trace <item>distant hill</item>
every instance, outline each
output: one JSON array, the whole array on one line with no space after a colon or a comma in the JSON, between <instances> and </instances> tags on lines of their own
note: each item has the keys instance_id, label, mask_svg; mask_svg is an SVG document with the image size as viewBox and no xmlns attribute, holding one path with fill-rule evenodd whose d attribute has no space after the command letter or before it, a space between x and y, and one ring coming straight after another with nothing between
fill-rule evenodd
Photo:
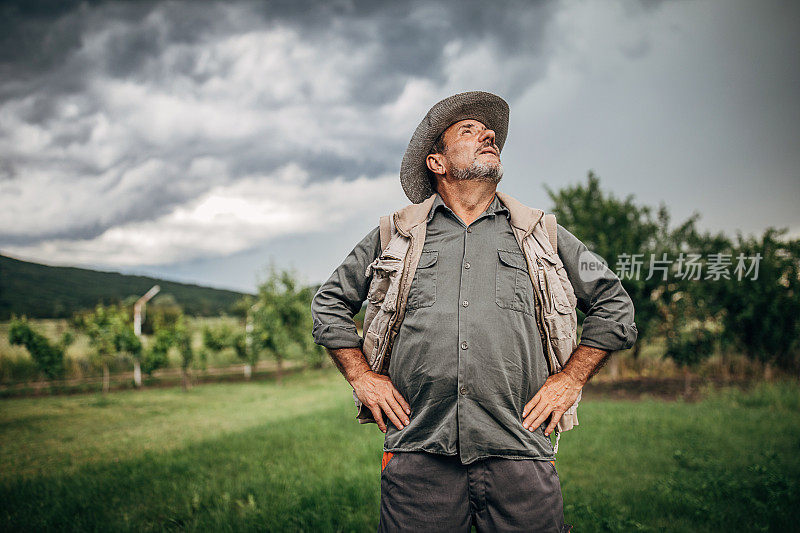
<instances>
[{"instance_id":1,"label":"distant hill","mask_svg":"<svg viewBox=\"0 0 800 533\"><path fill-rule=\"evenodd\" d=\"M129 275L71 267L56 267L23 261L0 255L0 320L8 320L12 314L23 315L33 318L69 318L75 311L92 308L98 303L115 303L133 295L140 296L157 283L161 288L160 295L171 294L187 314L209 316L228 311L233 303L245 294L240 292L216 289L190 284L167 281L149 277Z\"/></svg>"}]
</instances>

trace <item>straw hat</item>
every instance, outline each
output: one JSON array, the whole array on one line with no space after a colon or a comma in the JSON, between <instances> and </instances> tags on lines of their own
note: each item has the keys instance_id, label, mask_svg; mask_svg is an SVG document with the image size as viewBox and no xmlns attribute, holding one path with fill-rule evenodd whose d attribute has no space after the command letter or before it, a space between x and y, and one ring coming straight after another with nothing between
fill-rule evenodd
<instances>
[{"instance_id":1,"label":"straw hat","mask_svg":"<svg viewBox=\"0 0 800 533\"><path fill-rule=\"evenodd\" d=\"M495 143L501 152L507 135L509 116L509 106L505 100L494 94L481 91L473 91L454 95L442 100L432 107L416 129L404 155L400 171L401 184L408 198L414 203L420 203L434 193L430 183L426 160L431 148L440 134L453 124L462 120L471 119L477 120L495 132Z\"/></svg>"}]
</instances>

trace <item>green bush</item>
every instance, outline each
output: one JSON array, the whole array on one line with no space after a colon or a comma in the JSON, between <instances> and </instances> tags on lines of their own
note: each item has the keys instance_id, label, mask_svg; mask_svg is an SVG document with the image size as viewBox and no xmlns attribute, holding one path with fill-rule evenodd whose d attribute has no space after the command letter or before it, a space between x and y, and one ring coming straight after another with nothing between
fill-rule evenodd
<instances>
[{"instance_id":1,"label":"green bush","mask_svg":"<svg viewBox=\"0 0 800 533\"><path fill-rule=\"evenodd\" d=\"M169 365L168 354L169 350L172 345L172 332L168 329L161 329L156 332L153 344L147 348L144 352L142 360L142 370L145 374L150 375L155 371Z\"/></svg>"},{"instance_id":2,"label":"green bush","mask_svg":"<svg viewBox=\"0 0 800 533\"><path fill-rule=\"evenodd\" d=\"M45 336L33 330L24 318L20 319L14 318L11 323L9 331L9 341L11 345L18 345L25 346L39 370L50 379L63 378L64 370L64 353L67 346L75 339L70 332L65 332L58 344L51 344Z\"/></svg>"}]
</instances>

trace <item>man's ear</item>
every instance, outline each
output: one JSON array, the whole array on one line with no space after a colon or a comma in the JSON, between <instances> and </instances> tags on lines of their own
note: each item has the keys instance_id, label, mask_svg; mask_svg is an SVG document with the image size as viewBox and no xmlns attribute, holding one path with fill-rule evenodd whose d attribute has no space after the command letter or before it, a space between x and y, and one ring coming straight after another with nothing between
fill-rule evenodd
<instances>
[{"instance_id":1,"label":"man's ear","mask_svg":"<svg viewBox=\"0 0 800 533\"><path fill-rule=\"evenodd\" d=\"M444 162L444 155L436 153L438 154L431 154L427 155L426 160L426 164L429 170L435 174L443 175L447 173L446 172Z\"/></svg>"}]
</instances>

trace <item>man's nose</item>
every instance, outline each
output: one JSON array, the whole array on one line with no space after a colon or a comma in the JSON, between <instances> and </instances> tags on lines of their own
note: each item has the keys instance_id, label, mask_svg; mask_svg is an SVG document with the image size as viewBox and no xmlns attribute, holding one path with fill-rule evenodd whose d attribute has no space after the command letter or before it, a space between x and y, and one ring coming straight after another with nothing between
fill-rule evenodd
<instances>
[{"instance_id":1,"label":"man's nose","mask_svg":"<svg viewBox=\"0 0 800 533\"><path fill-rule=\"evenodd\" d=\"M486 128L488 129L483 130L479 138L480 142L484 142L488 138L491 144L494 145L495 143L495 133L492 129Z\"/></svg>"}]
</instances>

